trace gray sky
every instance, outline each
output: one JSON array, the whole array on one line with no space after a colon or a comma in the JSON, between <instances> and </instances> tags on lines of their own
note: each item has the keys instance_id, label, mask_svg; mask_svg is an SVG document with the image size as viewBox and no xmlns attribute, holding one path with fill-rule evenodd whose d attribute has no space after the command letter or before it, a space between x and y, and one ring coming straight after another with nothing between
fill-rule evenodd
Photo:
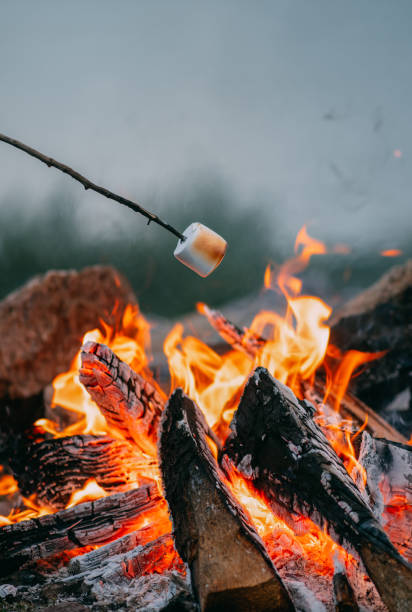
<instances>
[{"instance_id":1,"label":"gray sky","mask_svg":"<svg viewBox=\"0 0 412 612\"><path fill-rule=\"evenodd\" d=\"M412 1L408 0L256 0L92 1L0 0L0 131L25 142L84 172L93 180L144 202L166 199L168 191L207 172L223 177L234 190L241 206L252 205L264 198L292 232L309 221L314 235L375 249L376 243L388 248L411 235L412 139ZM28 207L35 207L55 186L68 183L52 170L0 143L0 204L5 205L5 196L21 193ZM101 204L99 198L72 186L80 205L94 212ZM112 215L117 208L105 205Z\"/></svg>"}]
</instances>

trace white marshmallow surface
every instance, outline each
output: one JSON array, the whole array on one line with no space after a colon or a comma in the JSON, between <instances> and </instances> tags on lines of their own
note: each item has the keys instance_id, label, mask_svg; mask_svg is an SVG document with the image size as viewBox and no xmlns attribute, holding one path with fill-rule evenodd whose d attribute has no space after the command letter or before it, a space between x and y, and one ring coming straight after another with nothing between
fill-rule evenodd
<instances>
[{"instance_id":1,"label":"white marshmallow surface","mask_svg":"<svg viewBox=\"0 0 412 612\"><path fill-rule=\"evenodd\" d=\"M183 233L187 240L179 240L173 255L182 263L202 277L207 277L221 262L225 254L227 246L227 242L218 234L206 226L198 222L193 222Z\"/></svg>"}]
</instances>

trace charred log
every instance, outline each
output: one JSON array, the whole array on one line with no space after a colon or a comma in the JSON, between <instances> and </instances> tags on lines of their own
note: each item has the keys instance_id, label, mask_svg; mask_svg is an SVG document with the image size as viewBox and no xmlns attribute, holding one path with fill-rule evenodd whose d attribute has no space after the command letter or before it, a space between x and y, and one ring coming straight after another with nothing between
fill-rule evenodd
<instances>
[{"instance_id":1,"label":"charred log","mask_svg":"<svg viewBox=\"0 0 412 612\"><path fill-rule=\"evenodd\" d=\"M159 451L165 492L173 520L176 547L182 558L190 566L192 585L202 610L294 610L293 605L260 539L250 521L222 480L220 471L209 447L207 437L208 426L201 412L191 400L179 388L172 395L162 417L159 433Z\"/></svg>"},{"instance_id":2,"label":"charred log","mask_svg":"<svg viewBox=\"0 0 412 612\"><path fill-rule=\"evenodd\" d=\"M35 494L38 502L56 509L63 509L67 504L73 491L82 488L89 479L95 479L98 485L109 492L119 492L134 488L139 484L139 468L142 458L136 447L125 441L113 439L108 436L79 435L52 439L30 444L14 457L11 466L18 482L21 493L26 497Z\"/></svg>"},{"instance_id":3,"label":"charred log","mask_svg":"<svg viewBox=\"0 0 412 612\"><path fill-rule=\"evenodd\" d=\"M359 451L359 461L366 471L368 484L367 489L372 506L376 511L377 516L383 521L386 532L398 550L408 561L412 563L412 449L410 445L399 444L383 439L372 438L367 432L363 432L361 439Z\"/></svg>"},{"instance_id":4,"label":"charred log","mask_svg":"<svg viewBox=\"0 0 412 612\"><path fill-rule=\"evenodd\" d=\"M161 390L135 372L131 367L117 357L109 347L95 342L88 342L83 346L81 355L82 365L79 374L80 380L99 407L109 425L118 431L128 440L132 441L140 448L151 455L155 454L156 435L159 419L165 404L166 398Z\"/></svg>"},{"instance_id":5,"label":"charred log","mask_svg":"<svg viewBox=\"0 0 412 612\"><path fill-rule=\"evenodd\" d=\"M412 319L412 259L403 265L394 267L376 283L338 310L332 319L331 341L341 349L346 350L352 349L371 352L387 350L387 354L382 358L367 365L362 373L352 381L351 387L356 395L379 411L385 410L385 418L392 416L390 410L386 411L395 398L403 392L404 398L403 405L399 405L404 422L392 422L404 432L408 426L407 436L412 430L412 361L411 357L412 335L412 327L410 323Z\"/></svg>"},{"instance_id":6,"label":"charred log","mask_svg":"<svg viewBox=\"0 0 412 612\"><path fill-rule=\"evenodd\" d=\"M407 610L412 597L412 570L396 550L380 527L370 508L322 432L313 420L314 408L305 400L299 402L289 388L278 382L263 368L258 368L248 381L238 409L231 424L232 433L227 440L224 451L240 470L251 479L256 489L263 493L273 509L284 517L304 515L326 529L337 542L357 551L389 610Z\"/></svg>"},{"instance_id":7,"label":"charred log","mask_svg":"<svg viewBox=\"0 0 412 612\"><path fill-rule=\"evenodd\" d=\"M198 304L199 311L206 316L210 324L219 334L233 349L241 351L248 355L251 359L255 358L258 352L266 343L265 339L251 332L246 328L241 328L229 320L219 311L210 308L205 304Z\"/></svg>"},{"instance_id":8,"label":"charred log","mask_svg":"<svg viewBox=\"0 0 412 612\"><path fill-rule=\"evenodd\" d=\"M221 312L211 309L203 303L199 309L207 318L211 325L232 348L244 352L254 361L259 351L266 343L265 339L255 334L246 328L240 328L232 322L227 319ZM385 437L400 442L406 442L405 438L393 427L387 423L384 419L368 406L354 397L347 393L341 404L341 408L344 414L351 417L361 424L364 422L365 412L368 416L367 430L377 436ZM315 384L315 390L308 386L303 385L303 391L308 399L312 401L312 395L322 403L325 390L325 385L321 378L317 378ZM329 392L329 400L333 403L334 399L333 395Z\"/></svg>"},{"instance_id":9,"label":"charred log","mask_svg":"<svg viewBox=\"0 0 412 612\"><path fill-rule=\"evenodd\" d=\"M118 555L124 555L137 548L143 546L156 540L158 529L158 525L149 525L132 532L96 549L82 555L77 556L70 560L67 566L69 574L73 575L90 572L100 567L109 560ZM166 534L165 537L171 538L170 534Z\"/></svg>"},{"instance_id":10,"label":"charred log","mask_svg":"<svg viewBox=\"0 0 412 612\"><path fill-rule=\"evenodd\" d=\"M342 570L334 574L333 581L333 585L335 601L335 612L359 612L359 607L356 600L355 595L346 575Z\"/></svg>"},{"instance_id":11,"label":"charred log","mask_svg":"<svg viewBox=\"0 0 412 612\"><path fill-rule=\"evenodd\" d=\"M63 551L90 545L103 544L130 531L136 530L146 514L156 507L157 520L162 519L162 511L166 510L156 485L146 485L134 490L116 494L90 502L86 502L54 514L51 514L9 525L0 528L0 575L7 575L28 561L35 561L46 558ZM163 518L167 526L166 512Z\"/></svg>"}]
</instances>

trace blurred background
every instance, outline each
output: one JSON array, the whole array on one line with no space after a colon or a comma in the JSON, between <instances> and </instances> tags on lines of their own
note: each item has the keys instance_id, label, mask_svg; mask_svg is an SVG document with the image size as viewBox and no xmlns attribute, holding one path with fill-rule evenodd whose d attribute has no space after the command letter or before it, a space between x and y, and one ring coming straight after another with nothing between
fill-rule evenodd
<instances>
[{"instance_id":1,"label":"blurred background","mask_svg":"<svg viewBox=\"0 0 412 612\"><path fill-rule=\"evenodd\" d=\"M295 234L306 222L309 234L330 244L345 243L352 253L315 258L307 274L305 287L334 303L370 284L386 269L412 255L412 82L410 69L412 53L412 3L408 0L348 0L339 3L328 0L211 0L200 2L190 0L56 1L4 0L0 1L0 130L75 168L95 182L138 202L182 230L192 221L202 221L223 235L229 242L228 254L219 269L207 280L200 279L172 258L176 238L130 211L82 188L79 184L5 144L0 142L0 299L34 275L52 268L78 268L95 263L113 264L129 278L145 312L171 316L190 311L198 299L216 306L260 289L266 262L281 262L292 254ZM397 258L382 257L381 250L401 249Z\"/></svg>"}]
</instances>

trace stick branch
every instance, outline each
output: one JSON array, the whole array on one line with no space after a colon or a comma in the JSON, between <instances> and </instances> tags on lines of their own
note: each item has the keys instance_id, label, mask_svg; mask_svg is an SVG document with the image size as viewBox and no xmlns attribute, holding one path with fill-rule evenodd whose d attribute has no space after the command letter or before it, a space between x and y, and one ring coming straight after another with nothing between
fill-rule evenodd
<instances>
[{"instance_id":1,"label":"stick branch","mask_svg":"<svg viewBox=\"0 0 412 612\"><path fill-rule=\"evenodd\" d=\"M68 175L83 185L86 190L90 189L133 210L134 211L143 215L148 219L148 223L153 222L163 227L183 241L185 240L185 236L172 226L162 220L156 215L145 209L138 204L132 201L114 193L107 189L94 183L79 173L68 166L59 162L52 158L47 156L17 140L11 138L5 135L0 133L0 140L23 151L29 155L39 160L44 163L49 167L53 167Z\"/></svg>"}]
</instances>

